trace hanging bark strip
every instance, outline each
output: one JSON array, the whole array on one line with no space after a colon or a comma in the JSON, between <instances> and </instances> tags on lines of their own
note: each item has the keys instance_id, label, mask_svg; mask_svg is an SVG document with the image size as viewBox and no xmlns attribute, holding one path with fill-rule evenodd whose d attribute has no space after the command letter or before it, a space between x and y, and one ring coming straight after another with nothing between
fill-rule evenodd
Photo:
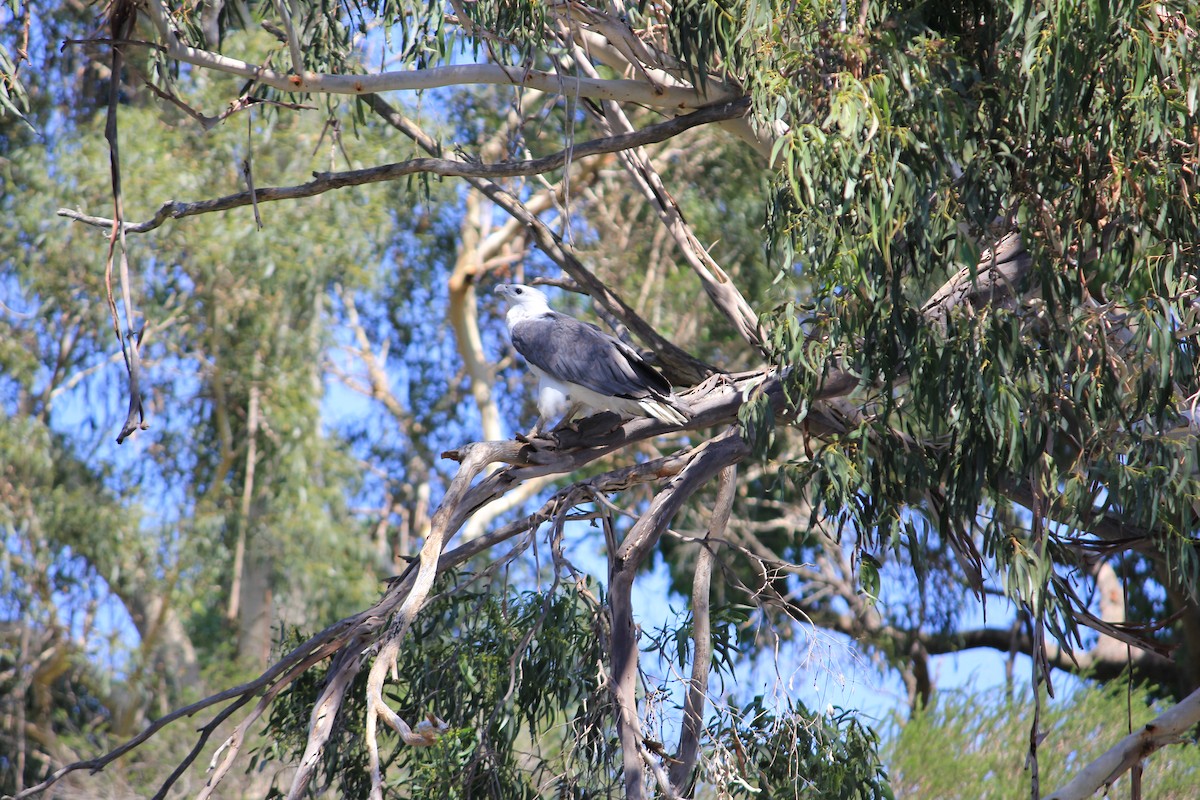
<instances>
[{"instance_id":1,"label":"hanging bark strip","mask_svg":"<svg viewBox=\"0 0 1200 800\"><path fill-rule=\"evenodd\" d=\"M119 2L114 6L110 18L111 31L114 42L111 51L111 69L105 135L109 148L111 181L114 211L105 268L105 280L108 302L116 335L121 346L129 380L129 401L127 415L116 440L119 445L134 431L147 428L141 394L140 336L135 330L125 233L123 199L121 181L117 112L124 55L116 41L127 39L136 22L137 9L132 2ZM112 289L112 274L114 259L119 252L119 276L124 314L125 329L123 333Z\"/></svg>"}]
</instances>

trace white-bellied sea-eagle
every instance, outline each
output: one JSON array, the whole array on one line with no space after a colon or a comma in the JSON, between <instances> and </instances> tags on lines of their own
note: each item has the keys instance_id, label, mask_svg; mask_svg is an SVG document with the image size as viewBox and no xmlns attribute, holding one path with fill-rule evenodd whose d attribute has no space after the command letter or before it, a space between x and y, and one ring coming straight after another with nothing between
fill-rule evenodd
<instances>
[{"instance_id":1,"label":"white-bellied sea-eagle","mask_svg":"<svg viewBox=\"0 0 1200 800\"><path fill-rule=\"evenodd\" d=\"M565 423L584 410L616 412L624 416L652 417L668 424L683 426L689 421L686 410L673 395L668 381L633 348L596 327L551 309L544 294L536 288L519 284L499 285L494 292L509 301L506 322L514 348L523 356L538 379L538 404L539 418L535 432L558 416Z\"/></svg>"}]
</instances>

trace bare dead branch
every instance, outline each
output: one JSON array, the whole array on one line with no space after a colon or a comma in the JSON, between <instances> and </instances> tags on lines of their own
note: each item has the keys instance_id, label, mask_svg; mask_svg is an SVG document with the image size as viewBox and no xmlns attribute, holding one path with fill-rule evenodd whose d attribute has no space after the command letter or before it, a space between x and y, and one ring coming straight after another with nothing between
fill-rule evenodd
<instances>
[{"instance_id":1,"label":"bare dead branch","mask_svg":"<svg viewBox=\"0 0 1200 800\"><path fill-rule=\"evenodd\" d=\"M730 277L711 256L695 235L674 198L669 193L646 152L640 146L619 151L618 156L640 191L651 205L674 240L712 302L729 320L742 339L761 352L765 338L756 313L733 283ZM604 130L627 133L633 130L632 124L620 106L611 102L604 102L604 115L592 113ZM579 51L576 57L582 69L596 73L589 61Z\"/></svg>"},{"instance_id":2,"label":"bare dead branch","mask_svg":"<svg viewBox=\"0 0 1200 800\"><path fill-rule=\"evenodd\" d=\"M162 205L151 219L140 223L123 223L122 232L142 233L158 228L168 220L228 210L250 204L310 197L346 187L393 180L413 174L426 173L447 177L494 178L535 175L560 169L571 160L618 151L630 147L664 140L690 128L720 120L744 116L749 111L749 100L740 99L703 108L630 134L596 139L572 146L544 158L488 164L482 164L443 158L420 158L368 168L338 172L315 172L313 180L303 184L283 187L266 187L196 202L168 201ZM61 208L57 214L95 227L113 227L113 220L84 214L71 209Z\"/></svg>"}]
</instances>

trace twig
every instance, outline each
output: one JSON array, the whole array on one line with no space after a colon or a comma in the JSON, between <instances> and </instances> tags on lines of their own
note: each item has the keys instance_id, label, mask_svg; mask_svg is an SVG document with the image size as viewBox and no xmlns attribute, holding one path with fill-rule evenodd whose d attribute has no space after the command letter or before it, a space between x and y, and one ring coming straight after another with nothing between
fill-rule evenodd
<instances>
[{"instance_id":1,"label":"twig","mask_svg":"<svg viewBox=\"0 0 1200 800\"><path fill-rule=\"evenodd\" d=\"M247 185L253 211L256 227L260 231L264 228L258 204L258 196L254 185L252 160L253 156L253 129L252 125L253 115L252 113L247 116L247 157L243 162L242 169Z\"/></svg>"}]
</instances>

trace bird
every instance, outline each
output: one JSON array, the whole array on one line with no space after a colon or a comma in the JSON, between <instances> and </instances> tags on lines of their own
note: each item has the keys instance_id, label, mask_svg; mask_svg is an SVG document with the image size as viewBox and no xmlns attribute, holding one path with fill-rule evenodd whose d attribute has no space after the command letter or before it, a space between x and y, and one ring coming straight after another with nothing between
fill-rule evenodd
<instances>
[{"instance_id":1,"label":"bird","mask_svg":"<svg viewBox=\"0 0 1200 800\"><path fill-rule=\"evenodd\" d=\"M651 417L668 424L682 426L689 422L688 411L673 394L669 382L632 347L592 325L551 309L545 294L537 288L521 284L501 284L493 292L507 299L509 306L505 319L513 346L525 359L538 379L537 402L539 417L531 436L535 436L550 419L561 416L560 425L565 424L585 409L616 412L626 417Z\"/></svg>"}]
</instances>

